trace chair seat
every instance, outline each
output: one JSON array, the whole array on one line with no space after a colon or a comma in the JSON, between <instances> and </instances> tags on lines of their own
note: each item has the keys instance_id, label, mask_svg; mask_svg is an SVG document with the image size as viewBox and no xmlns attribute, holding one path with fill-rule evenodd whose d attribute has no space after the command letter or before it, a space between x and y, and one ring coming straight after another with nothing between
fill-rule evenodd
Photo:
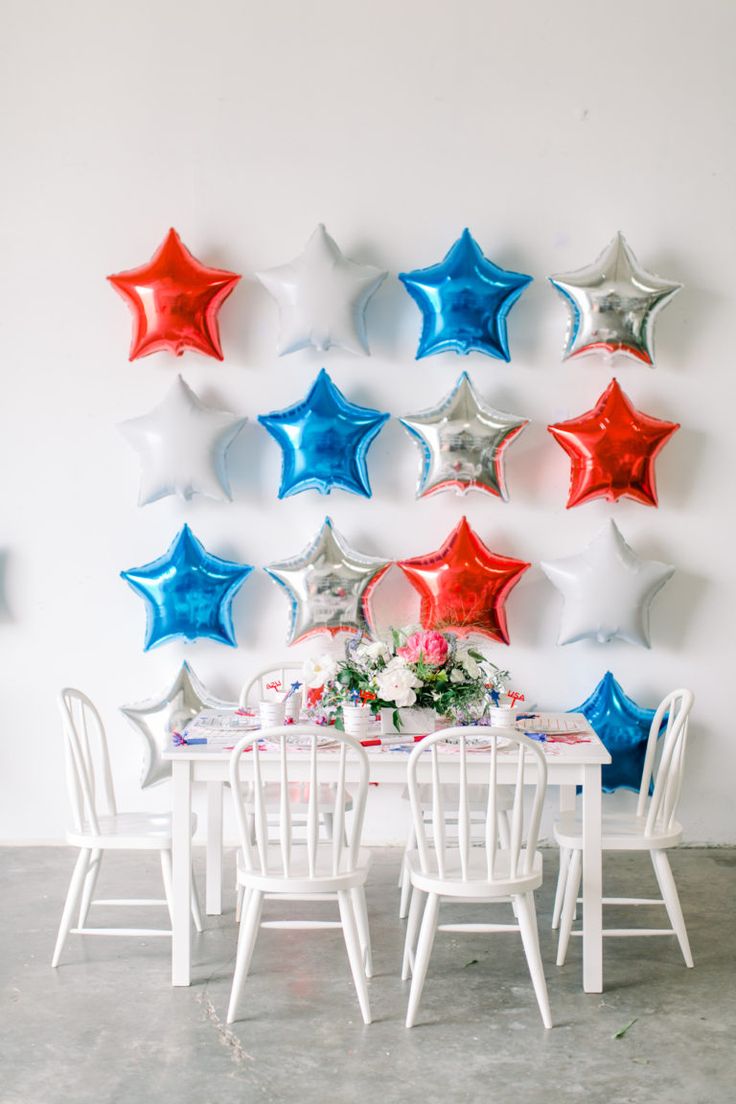
<instances>
[{"instance_id":1,"label":"chair seat","mask_svg":"<svg viewBox=\"0 0 736 1104\"><path fill-rule=\"evenodd\" d=\"M306 815L308 811L310 796L310 783L295 781L288 785L291 812ZM335 785L330 783L318 783L317 809L320 815L335 813ZM281 785L277 782L263 784L266 813L279 813L281 802ZM243 801L248 812L252 813L255 806L255 791L252 783L247 783L242 787ZM350 811L354 805L351 794L346 791L344 801L344 811Z\"/></svg>"},{"instance_id":2,"label":"chair seat","mask_svg":"<svg viewBox=\"0 0 736 1104\"><path fill-rule=\"evenodd\" d=\"M70 830L66 837L69 844L82 848L103 849L167 850L171 848L172 832L172 819L169 813L147 813L133 812L98 817L99 833L94 833L88 825L81 830ZM191 815L191 834L195 833L197 822L196 814Z\"/></svg>"},{"instance_id":3,"label":"chair seat","mask_svg":"<svg viewBox=\"0 0 736 1104\"><path fill-rule=\"evenodd\" d=\"M486 814L488 801L488 787L481 784L471 784L466 788L469 812ZM443 802L448 810L457 810L459 803L459 785L449 783L441 784ZM513 804L513 787L507 786L498 786L496 790L496 807L499 812L509 811ZM420 808L427 813L432 811L432 786L429 782L417 786ZM404 786L401 796L403 800L409 800L408 786Z\"/></svg>"},{"instance_id":4,"label":"chair seat","mask_svg":"<svg viewBox=\"0 0 736 1104\"><path fill-rule=\"evenodd\" d=\"M509 853L502 851L497 852L494 870L494 882L488 881L485 848L470 848L468 875L466 879L462 878L459 850L454 848L445 853L446 864L443 876L435 872L423 873L421 869L418 850L407 851L405 858L412 886L422 891L456 898L486 898L490 900L515 894L525 894L539 887L542 882L542 855L538 850L535 854L530 873L523 876L511 877L509 873Z\"/></svg>"},{"instance_id":5,"label":"chair seat","mask_svg":"<svg viewBox=\"0 0 736 1104\"><path fill-rule=\"evenodd\" d=\"M667 831L660 831L649 836L645 835L646 818L629 813L604 814L602 821L602 850L620 851L635 850L659 850L674 846L680 842L683 831L682 826L675 821ZM554 828L555 838L560 846L579 851L583 848L582 822L579 814L571 813L561 816L555 823Z\"/></svg>"},{"instance_id":6,"label":"chair seat","mask_svg":"<svg viewBox=\"0 0 736 1104\"><path fill-rule=\"evenodd\" d=\"M310 876L308 861L308 849L305 841L295 840L292 844L289 876L283 876L281 844L269 844L267 858L268 874L262 874L259 870L249 872L245 870L242 854L238 851L236 876L238 883L250 889L259 889L269 893L334 893L340 890L353 888L365 884L371 861L371 852L364 847L358 850L355 870L347 871L347 849L343 848L341 863L336 874L332 874L333 843L325 841L318 844L316 849L315 874Z\"/></svg>"}]
</instances>

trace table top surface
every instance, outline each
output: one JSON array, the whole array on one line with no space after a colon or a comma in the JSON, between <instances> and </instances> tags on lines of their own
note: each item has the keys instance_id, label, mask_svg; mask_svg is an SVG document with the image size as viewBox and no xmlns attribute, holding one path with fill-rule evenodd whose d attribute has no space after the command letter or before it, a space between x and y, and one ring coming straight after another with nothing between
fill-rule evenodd
<instances>
[{"instance_id":1,"label":"table top surface","mask_svg":"<svg viewBox=\"0 0 736 1104\"><path fill-rule=\"evenodd\" d=\"M530 720L526 726L529 732L536 726L540 731L544 726L541 721L551 727L555 723L575 722L576 732L561 732L548 734L539 744L549 761L561 764L579 765L605 765L611 762L610 754L582 714L545 712L539 715L539 720ZM197 745L185 745L165 750L161 755L164 760L172 762L229 762L231 746ZM404 765L411 750L417 746L413 734L406 733L407 742L391 743L366 748L370 760L379 758L382 764L392 760ZM265 761L279 759L279 751L260 750L260 758ZM483 760L490 757L490 752L473 750L468 753L473 760ZM498 755L514 754L515 747L511 744L498 749ZM458 753L450 750L444 751L439 749L440 758L454 759ZM335 747L327 747L319 750L320 756L331 756L335 754ZM306 751L295 749L289 753L295 756L310 754ZM257 730L253 730L253 738L257 736ZM331 730L325 729L325 736Z\"/></svg>"}]
</instances>

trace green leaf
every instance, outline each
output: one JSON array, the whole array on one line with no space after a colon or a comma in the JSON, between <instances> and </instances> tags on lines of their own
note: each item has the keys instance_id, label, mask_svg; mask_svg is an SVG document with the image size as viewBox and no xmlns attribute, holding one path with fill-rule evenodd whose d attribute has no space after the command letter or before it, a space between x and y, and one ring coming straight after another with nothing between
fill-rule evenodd
<instances>
[{"instance_id":1,"label":"green leaf","mask_svg":"<svg viewBox=\"0 0 736 1104\"><path fill-rule=\"evenodd\" d=\"M396 708L393 710L392 719L393 723L399 733L401 729L401 722L399 712Z\"/></svg>"},{"instance_id":2,"label":"green leaf","mask_svg":"<svg viewBox=\"0 0 736 1104\"><path fill-rule=\"evenodd\" d=\"M638 1021L638 1017L636 1017L633 1019L623 1027L616 1032L612 1037L615 1040L623 1038L633 1025Z\"/></svg>"}]
</instances>

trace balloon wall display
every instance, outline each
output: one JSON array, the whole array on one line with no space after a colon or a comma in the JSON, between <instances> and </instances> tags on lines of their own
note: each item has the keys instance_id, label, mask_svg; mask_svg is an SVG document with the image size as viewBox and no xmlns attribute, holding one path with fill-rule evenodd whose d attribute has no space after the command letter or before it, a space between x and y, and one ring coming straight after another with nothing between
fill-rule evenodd
<instances>
[{"instance_id":1,"label":"balloon wall display","mask_svg":"<svg viewBox=\"0 0 736 1104\"><path fill-rule=\"evenodd\" d=\"M481 401L475 391L468 375L465 371L459 378L452 392L436 406L401 419L401 423L420 447L421 459L417 497L421 498L446 490L454 490L462 495L470 489L485 492L507 500L503 461L505 449L523 430L529 421L499 411Z\"/></svg>"},{"instance_id":2,"label":"balloon wall display","mask_svg":"<svg viewBox=\"0 0 736 1104\"><path fill-rule=\"evenodd\" d=\"M197 493L219 500L232 498L226 467L227 450L248 419L214 409L204 404L179 375L164 400L145 415L125 421L119 427L125 438L139 454L141 465L141 477L138 504L142 506L175 494L186 501Z\"/></svg>"},{"instance_id":3,"label":"balloon wall display","mask_svg":"<svg viewBox=\"0 0 736 1104\"><path fill-rule=\"evenodd\" d=\"M627 695L609 670L604 676L593 692L583 703L569 711L575 713L583 713L594 730L612 756L611 764L602 766L602 787L605 792L612 792L621 788L638 792L640 787L649 732L656 710L640 707Z\"/></svg>"},{"instance_id":4,"label":"balloon wall display","mask_svg":"<svg viewBox=\"0 0 736 1104\"><path fill-rule=\"evenodd\" d=\"M450 630L462 636L477 633L504 643L509 644L505 606L506 598L530 564L522 561L498 555L487 548L463 517L438 551L397 563L421 598L420 622L423 628L430 630Z\"/></svg>"},{"instance_id":5,"label":"balloon wall display","mask_svg":"<svg viewBox=\"0 0 736 1104\"><path fill-rule=\"evenodd\" d=\"M679 424L660 420L636 410L614 378L591 411L570 420L548 426L549 431L571 459L571 475L567 508L598 498L615 501L625 496L646 505L658 506L655 475L655 459L666 443L679 428Z\"/></svg>"},{"instance_id":6,"label":"balloon wall display","mask_svg":"<svg viewBox=\"0 0 736 1104\"><path fill-rule=\"evenodd\" d=\"M550 281L564 299L569 309L569 322L563 359L570 359L592 353L602 353L610 357L618 353L650 366L654 364L653 343L655 322L659 313L681 288L681 284L666 280L642 268L620 231L594 263L571 273L549 276Z\"/></svg>"},{"instance_id":7,"label":"balloon wall display","mask_svg":"<svg viewBox=\"0 0 736 1104\"><path fill-rule=\"evenodd\" d=\"M144 740L144 756L141 784L141 788L147 788L169 777L171 773L171 763L163 761L161 753L172 748L172 733L182 733L187 724L205 708L222 709L232 708L232 704L221 700L210 693L197 677L186 661L182 665L172 686L159 698L153 698L143 702L121 707L121 711Z\"/></svg>"},{"instance_id":8,"label":"balloon wall display","mask_svg":"<svg viewBox=\"0 0 736 1104\"><path fill-rule=\"evenodd\" d=\"M442 261L429 267L399 274L399 278L417 304L422 314L422 329L416 359L446 351L466 354L474 350L495 358L510 360L507 332L507 314L533 277L502 269L486 258L467 228Z\"/></svg>"},{"instance_id":9,"label":"balloon wall display","mask_svg":"<svg viewBox=\"0 0 736 1104\"><path fill-rule=\"evenodd\" d=\"M607 643L616 638L650 648L650 607L654 598L675 571L673 566L656 561L641 559L627 544L614 522L610 519L582 553L539 565L564 598L558 644L563 645L586 639Z\"/></svg>"},{"instance_id":10,"label":"balloon wall display","mask_svg":"<svg viewBox=\"0 0 736 1104\"><path fill-rule=\"evenodd\" d=\"M181 355L188 349L222 360L217 313L240 279L237 274L203 265L186 249L174 228L170 230L166 238L148 264L107 277L110 282L128 304L133 316L133 332L129 358L133 360L160 351Z\"/></svg>"},{"instance_id":11,"label":"balloon wall display","mask_svg":"<svg viewBox=\"0 0 736 1104\"><path fill-rule=\"evenodd\" d=\"M297 556L268 566L265 571L287 592L291 609L288 644L297 643L317 633L326 632L333 636L341 632L369 631L372 627L369 605L370 592L388 568L390 561L367 556L352 549L327 517L315 539Z\"/></svg>"},{"instance_id":12,"label":"balloon wall display","mask_svg":"<svg viewBox=\"0 0 736 1104\"><path fill-rule=\"evenodd\" d=\"M121 576L146 603L147 623L144 650L178 637L190 640L204 637L236 647L231 607L234 596L254 568L221 559L208 553L186 523L166 553L146 565L121 572Z\"/></svg>"},{"instance_id":13,"label":"balloon wall display","mask_svg":"<svg viewBox=\"0 0 736 1104\"><path fill-rule=\"evenodd\" d=\"M311 346L321 352L336 346L353 353L368 354L369 348L366 331L365 312L369 300L387 276L386 272L370 265L357 264L345 257L323 224L319 224L309 240L303 253L290 263L257 273L257 278L276 300L280 314L280 332L277 350L280 356Z\"/></svg>"},{"instance_id":14,"label":"balloon wall display","mask_svg":"<svg viewBox=\"0 0 736 1104\"><path fill-rule=\"evenodd\" d=\"M366 459L367 450L390 414L351 404L333 383L326 371L322 369L304 400L286 409L259 416L258 420L281 446L283 456L281 482L277 497L281 499L306 490L316 490L326 495L335 487L367 497L371 496Z\"/></svg>"}]
</instances>

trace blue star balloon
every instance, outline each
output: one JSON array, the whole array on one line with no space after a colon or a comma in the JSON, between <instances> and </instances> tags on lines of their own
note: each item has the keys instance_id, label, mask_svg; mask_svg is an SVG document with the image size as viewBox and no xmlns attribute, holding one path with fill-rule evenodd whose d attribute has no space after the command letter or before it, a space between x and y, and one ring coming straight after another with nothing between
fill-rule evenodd
<instances>
[{"instance_id":1,"label":"blue star balloon","mask_svg":"<svg viewBox=\"0 0 736 1104\"><path fill-rule=\"evenodd\" d=\"M207 552L186 523L166 553L147 565L121 572L121 576L147 603L147 623L144 650L182 635L189 640L205 637L236 647L231 608L234 596L253 568L218 558Z\"/></svg>"},{"instance_id":2,"label":"blue star balloon","mask_svg":"<svg viewBox=\"0 0 736 1104\"><path fill-rule=\"evenodd\" d=\"M422 313L423 323L416 358L450 350L464 354L475 350L506 361L510 360L507 333L507 314L533 277L501 269L486 258L466 228L440 264L398 275Z\"/></svg>"},{"instance_id":3,"label":"blue star balloon","mask_svg":"<svg viewBox=\"0 0 736 1104\"><path fill-rule=\"evenodd\" d=\"M612 792L621 787L639 793L645 756L650 729L656 710L642 708L627 696L611 672L607 672L595 689L583 704L569 711L583 714L612 756L612 764L602 767L602 787L605 792Z\"/></svg>"},{"instance_id":4,"label":"blue star balloon","mask_svg":"<svg viewBox=\"0 0 736 1104\"><path fill-rule=\"evenodd\" d=\"M281 446L283 455L281 481L278 497L282 499L305 490L315 490L328 495L334 486L367 497L372 496L366 465L367 450L390 414L349 403L331 380L326 371L322 369L304 400L284 410L259 416L258 420Z\"/></svg>"}]
</instances>

